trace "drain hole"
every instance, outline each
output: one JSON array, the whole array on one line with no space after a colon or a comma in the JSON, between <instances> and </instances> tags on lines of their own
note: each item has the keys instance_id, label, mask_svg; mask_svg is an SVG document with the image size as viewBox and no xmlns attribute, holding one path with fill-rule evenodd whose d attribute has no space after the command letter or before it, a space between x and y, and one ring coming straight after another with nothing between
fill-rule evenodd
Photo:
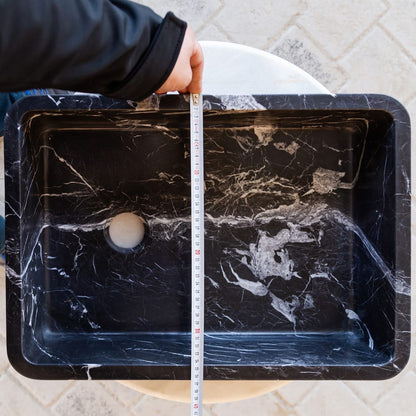
<instances>
[{"instance_id":1,"label":"drain hole","mask_svg":"<svg viewBox=\"0 0 416 416\"><path fill-rule=\"evenodd\" d=\"M130 253L135 251L141 247L147 231L147 224L143 218L131 212L125 212L115 216L111 221L108 227L103 231L107 242L112 248L119 252L126 253Z\"/></svg>"}]
</instances>

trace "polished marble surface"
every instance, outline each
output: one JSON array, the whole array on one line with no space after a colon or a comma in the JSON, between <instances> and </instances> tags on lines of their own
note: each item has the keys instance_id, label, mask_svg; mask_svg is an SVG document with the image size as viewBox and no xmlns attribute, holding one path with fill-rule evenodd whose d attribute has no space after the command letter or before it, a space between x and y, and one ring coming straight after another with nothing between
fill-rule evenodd
<instances>
[{"instance_id":1,"label":"polished marble surface","mask_svg":"<svg viewBox=\"0 0 416 416\"><path fill-rule=\"evenodd\" d=\"M206 253L205 379L380 379L396 373L406 362L408 354L410 200L409 175L409 119L403 107L392 98L376 95L270 95L262 96L204 96ZM138 105L94 96L31 97L20 101L6 119L6 252L7 256L9 355L12 363L26 375L45 378L138 378L189 379L190 244L189 133L188 96L152 97ZM113 217L125 211L140 214L147 222L149 234L137 252L121 254L108 245L103 232Z\"/></svg>"},{"instance_id":2,"label":"polished marble surface","mask_svg":"<svg viewBox=\"0 0 416 416\"><path fill-rule=\"evenodd\" d=\"M267 52L244 45L229 42L207 41L201 41L204 54L204 95L240 95L263 94L330 94L327 88L302 69L286 60Z\"/></svg>"}]
</instances>

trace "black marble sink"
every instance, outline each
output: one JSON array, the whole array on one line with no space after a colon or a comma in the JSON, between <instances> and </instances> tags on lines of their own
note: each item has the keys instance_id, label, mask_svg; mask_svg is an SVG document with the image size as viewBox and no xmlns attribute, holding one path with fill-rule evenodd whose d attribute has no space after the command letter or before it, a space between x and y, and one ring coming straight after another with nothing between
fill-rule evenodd
<instances>
[{"instance_id":1,"label":"black marble sink","mask_svg":"<svg viewBox=\"0 0 416 416\"><path fill-rule=\"evenodd\" d=\"M205 331L205 379L383 379L394 376L406 365L410 348L410 132L408 113L393 98L377 95L341 95L333 96L236 96L204 97L205 187ZM187 96L153 97L139 104L94 96L28 97L15 104L6 121L5 153L6 175L7 334L9 360L20 373L33 378L190 379L190 212L189 105ZM104 234L111 218L122 212L133 212L145 218L149 230L142 245L132 253L119 253L109 245Z\"/></svg>"}]
</instances>

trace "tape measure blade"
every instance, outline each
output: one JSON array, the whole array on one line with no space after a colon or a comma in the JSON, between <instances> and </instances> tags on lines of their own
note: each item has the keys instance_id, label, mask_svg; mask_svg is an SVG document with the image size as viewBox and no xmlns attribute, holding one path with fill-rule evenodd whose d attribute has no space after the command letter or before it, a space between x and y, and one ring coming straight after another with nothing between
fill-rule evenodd
<instances>
[{"instance_id":1,"label":"tape measure blade","mask_svg":"<svg viewBox=\"0 0 416 416\"><path fill-rule=\"evenodd\" d=\"M203 376L204 362L203 358L204 336L204 178L203 145L203 99L201 94L191 94L190 100L191 178L191 266L192 291L191 332L191 416L202 416L203 390Z\"/></svg>"}]
</instances>

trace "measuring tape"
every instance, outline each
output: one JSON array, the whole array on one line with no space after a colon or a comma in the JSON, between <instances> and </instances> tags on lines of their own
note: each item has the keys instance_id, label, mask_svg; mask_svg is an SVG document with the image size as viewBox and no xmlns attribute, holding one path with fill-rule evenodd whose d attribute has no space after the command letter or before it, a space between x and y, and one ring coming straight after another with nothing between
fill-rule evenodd
<instances>
[{"instance_id":1,"label":"measuring tape","mask_svg":"<svg viewBox=\"0 0 416 416\"><path fill-rule=\"evenodd\" d=\"M190 100L191 174L191 235L192 255L191 259L192 297L191 340L191 416L202 416L203 376L204 364L203 360L204 342L204 181L203 158L203 102L202 94L190 94Z\"/></svg>"}]
</instances>

